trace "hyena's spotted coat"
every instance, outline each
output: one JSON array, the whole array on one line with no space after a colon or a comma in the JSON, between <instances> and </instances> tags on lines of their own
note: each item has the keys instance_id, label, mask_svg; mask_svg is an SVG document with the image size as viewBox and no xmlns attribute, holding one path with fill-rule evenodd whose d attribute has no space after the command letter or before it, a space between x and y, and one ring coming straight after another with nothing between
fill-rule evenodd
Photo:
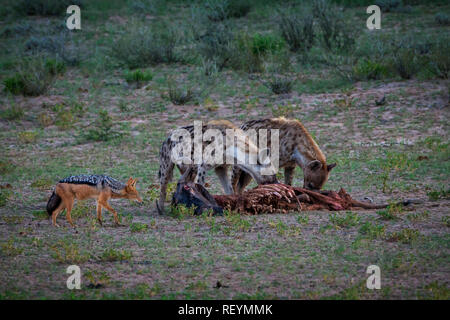
<instances>
[{"instance_id":1,"label":"hyena's spotted coat","mask_svg":"<svg viewBox=\"0 0 450 320\"><path fill-rule=\"evenodd\" d=\"M330 171L336 164L327 164L325 156L307 130L299 120L291 119L286 119L282 117L247 121L241 127L242 130L247 131L254 128L258 133L259 129L268 129L267 144L270 150L270 129L279 129L279 168L284 168L285 176L285 183L291 186L293 179L293 175L296 165L302 168L304 175L304 187L311 189L321 189L327 180ZM235 193L241 193L251 181L251 177L235 166L233 171L231 184ZM256 141L253 142L258 145Z\"/></svg>"},{"instance_id":2,"label":"hyena's spotted coat","mask_svg":"<svg viewBox=\"0 0 450 320\"><path fill-rule=\"evenodd\" d=\"M224 144L226 144L226 129L232 129L237 131L236 135L237 139L244 139L242 144L236 143L233 150L225 149L223 154L224 158L221 164L212 164L205 159L200 164L190 165L176 163L171 159L172 150L183 140L172 141L171 134L163 143L160 150L160 166L158 174L160 185L160 197L156 207L161 215L164 210L164 202L166 198L167 185L172 180L174 167L176 164L182 176L185 172L189 172L188 168L193 168L193 175L191 172L189 177L182 177L185 179L197 180L195 181L203 186L205 182L205 175L207 170L214 169L221 183L226 194L232 194L233 190L227 173L230 165L225 162L226 153L231 154L235 163L238 163L236 157L238 154L242 156L252 152L258 153L258 149L249 139L245 139L245 133L230 122L225 120L209 121L207 124L202 126L202 134L209 129L218 129L223 138ZM275 176L261 175L262 166L257 161L257 164L237 164L236 166L245 172L260 184L277 182ZM187 130L191 136L191 143L194 144L194 126L187 126L180 128ZM203 141L203 151L211 142L207 141ZM191 149L191 159L194 159L194 147L192 144Z\"/></svg>"}]
</instances>

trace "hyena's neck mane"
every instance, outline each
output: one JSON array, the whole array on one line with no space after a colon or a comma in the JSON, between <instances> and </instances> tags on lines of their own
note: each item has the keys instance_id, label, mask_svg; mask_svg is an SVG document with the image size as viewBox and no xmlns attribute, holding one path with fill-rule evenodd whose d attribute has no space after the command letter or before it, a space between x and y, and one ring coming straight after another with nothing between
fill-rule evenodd
<instances>
[{"instance_id":1,"label":"hyena's neck mane","mask_svg":"<svg viewBox=\"0 0 450 320\"><path fill-rule=\"evenodd\" d=\"M94 186L100 189L107 187L109 187L113 193L118 194L125 188L125 184L111 177L103 175L73 175L59 181L60 183L79 184L85 184L89 185Z\"/></svg>"}]
</instances>

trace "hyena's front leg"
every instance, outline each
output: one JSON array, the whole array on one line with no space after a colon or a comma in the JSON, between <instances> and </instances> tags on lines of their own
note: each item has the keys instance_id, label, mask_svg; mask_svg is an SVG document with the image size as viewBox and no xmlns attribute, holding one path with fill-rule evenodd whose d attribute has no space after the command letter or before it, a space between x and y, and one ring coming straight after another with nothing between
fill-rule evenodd
<instances>
[{"instance_id":1,"label":"hyena's front leg","mask_svg":"<svg viewBox=\"0 0 450 320\"><path fill-rule=\"evenodd\" d=\"M244 171L240 168L238 166L234 166L231 181L232 179L232 187L235 194L241 194L246 187L250 183L252 179L251 175Z\"/></svg>"},{"instance_id":2,"label":"hyena's front leg","mask_svg":"<svg viewBox=\"0 0 450 320\"><path fill-rule=\"evenodd\" d=\"M226 166L220 166L215 168L215 171L221 183L225 193L229 195L232 194L233 194L233 190L232 186L228 177L228 167Z\"/></svg>"},{"instance_id":3,"label":"hyena's front leg","mask_svg":"<svg viewBox=\"0 0 450 320\"><path fill-rule=\"evenodd\" d=\"M203 187L205 184L205 178L207 169L205 164L199 164L197 168L197 173L195 178L195 182L202 185Z\"/></svg>"},{"instance_id":4,"label":"hyena's front leg","mask_svg":"<svg viewBox=\"0 0 450 320\"><path fill-rule=\"evenodd\" d=\"M174 163L170 162L168 163L162 163L160 166L159 176L160 180L160 194L159 201L156 203L158 211L160 215L164 214L164 203L166 199L167 186L168 184L171 180L173 175Z\"/></svg>"},{"instance_id":5,"label":"hyena's front leg","mask_svg":"<svg viewBox=\"0 0 450 320\"><path fill-rule=\"evenodd\" d=\"M295 166L291 167L285 167L284 170L285 180L285 184L290 185L292 185L294 175L295 167Z\"/></svg>"},{"instance_id":6,"label":"hyena's front leg","mask_svg":"<svg viewBox=\"0 0 450 320\"><path fill-rule=\"evenodd\" d=\"M239 179L242 172L242 171L239 167L235 166L232 167L231 181L231 185L234 193L238 193L238 189L237 191Z\"/></svg>"}]
</instances>

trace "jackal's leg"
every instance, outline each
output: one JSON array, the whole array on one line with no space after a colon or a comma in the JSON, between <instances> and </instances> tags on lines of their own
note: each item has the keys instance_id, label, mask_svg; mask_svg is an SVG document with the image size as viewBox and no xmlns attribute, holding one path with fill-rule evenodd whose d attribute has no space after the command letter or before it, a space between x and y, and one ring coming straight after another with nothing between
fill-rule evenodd
<instances>
[{"instance_id":1,"label":"jackal's leg","mask_svg":"<svg viewBox=\"0 0 450 320\"><path fill-rule=\"evenodd\" d=\"M71 211L73 207L74 201L73 197L71 198L65 198L64 200L66 203L66 217L68 221L72 227L76 227L75 226L72 220L71 215Z\"/></svg>"},{"instance_id":2,"label":"jackal's leg","mask_svg":"<svg viewBox=\"0 0 450 320\"><path fill-rule=\"evenodd\" d=\"M52 216L52 222L53 226L58 227L60 226L56 223L57 216L64 210L65 206L63 202L61 202L57 208L53 211Z\"/></svg>"},{"instance_id":3,"label":"jackal's leg","mask_svg":"<svg viewBox=\"0 0 450 320\"><path fill-rule=\"evenodd\" d=\"M295 166L291 167L285 167L284 170L285 180L285 184L290 185L292 185L294 175L295 167Z\"/></svg>"},{"instance_id":4,"label":"jackal's leg","mask_svg":"<svg viewBox=\"0 0 450 320\"><path fill-rule=\"evenodd\" d=\"M100 225L102 226L102 206L97 200L97 219Z\"/></svg>"},{"instance_id":5,"label":"jackal's leg","mask_svg":"<svg viewBox=\"0 0 450 320\"><path fill-rule=\"evenodd\" d=\"M227 174L228 170L227 166L221 166L215 168L215 171L219 179L226 194L231 195L229 194L233 194L233 189Z\"/></svg>"},{"instance_id":6,"label":"jackal's leg","mask_svg":"<svg viewBox=\"0 0 450 320\"><path fill-rule=\"evenodd\" d=\"M157 203L157 207L159 214L163 214L164 212L164 203L166 198L167 186L168 184L171 180L173 176L174 163L170 162L169 163L165 162L160 164L160 169L159 173L160 181L160 195L159 200Z\"/></svg>"},{"instance_id":7,"label":"jackal's leg","mask_svg":"<svg viewBox=\"0 0 450 320\"><path fill-rule=\"evenodd\" d=\"M102 199L101 203L100 201L101 206L105 208L113 214L115 223L116 225L120 225L120 224L117 213L109 204L107 201Z\"/></svg>"}]
</instances>

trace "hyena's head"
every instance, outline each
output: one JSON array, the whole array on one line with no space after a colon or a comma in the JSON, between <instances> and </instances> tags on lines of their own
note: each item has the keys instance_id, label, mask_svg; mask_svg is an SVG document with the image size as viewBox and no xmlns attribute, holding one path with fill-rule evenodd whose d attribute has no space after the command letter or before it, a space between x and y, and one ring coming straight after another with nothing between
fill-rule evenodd
<instances>
[{"instance_id":1,"label":"hyena's head","mask_svg":"<svg viewBox=\"0 0 450 320\"><path fill-rule=\"evenodd\" d=\"M139 202L142 202L142 200L139 195L138 190L137 192L136 185L137 179L132 179L134 178L130 177L126 184L126 185L124 189L126 198L131 200L135 200Z\"/></svg>"},{"instance_id":2,"label":"hyena's head","mask_svg":"<svg viewBox=\"0 0 450 320\"><path fill-rule=\"evenodd\" d=\"M328 179L330 171L336 166L336 163L329 164L325 164L318 160L312 160L304 166L304 183L303 187L312 190L320 190Z\"/></svg>"}]
</instances>

